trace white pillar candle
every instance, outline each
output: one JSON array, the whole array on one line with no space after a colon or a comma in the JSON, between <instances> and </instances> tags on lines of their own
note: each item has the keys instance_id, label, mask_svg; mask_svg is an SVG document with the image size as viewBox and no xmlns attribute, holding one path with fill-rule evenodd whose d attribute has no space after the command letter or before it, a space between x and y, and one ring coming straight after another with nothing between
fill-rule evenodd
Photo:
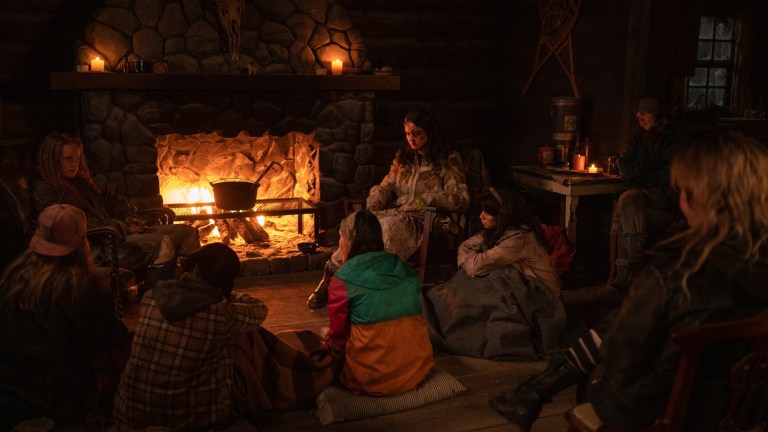
<instances>
[{"instance_id":1,"label":"white pillar candle","mask_svg":"<svg viewBox=\"0 0 768 432\"><path fill-rule=\"evenodd\" d=\"M338 59L334 59L336 60L333 60L331 65L332 67L332 75L342 75L343 66L343 62Z\"/></svg>"},{"instance_id":2,"label":"white pillar candle","mask_svg":"<svg viewBox=\"0 0 768 432\"><path fill-rule=\"evenodd\" d=\"M93 72L104 72L104 60L103 60L98 57L95 58L91 60L91 65L90 70Z\"/></svg>"}]
</instances>

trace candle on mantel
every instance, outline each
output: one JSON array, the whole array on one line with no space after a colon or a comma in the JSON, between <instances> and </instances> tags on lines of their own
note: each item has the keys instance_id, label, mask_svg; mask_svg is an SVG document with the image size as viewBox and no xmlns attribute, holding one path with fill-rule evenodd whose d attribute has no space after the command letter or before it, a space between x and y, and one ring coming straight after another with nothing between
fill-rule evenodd
<instances>
[{"instance_id":1,"label":"candle on mantel","mask_svg":"<svg viewBox=\"0 0 768 432\"><path fill-rule=\"evenodd\" d=\"M340 59L334 59L336 60L333 60L331 65L332 75L342 75L343 63Z\"/></svg>"},{"instance_id":2,"label":"candle on mantel","mask_svg":"<svg viewBox=\"0 0 768 432\"><path fill-rule=\"evenodd\" d=\"M91 60L91 65L90 70L93 72L104 72L104 60L103 60L98 57L95 58Z\"/></svg>"},{"instance_id":3,"label":"candle on mantel","mask_svg":"<svg viewBox=\"0 0 768 432\"><path fill-rule=\"evenodd\" d=\"M588 168L588 172L591 173L596 173L598 172L598 168L594 165L596 164L593 164Z\"/></svg>"}]
</instances>

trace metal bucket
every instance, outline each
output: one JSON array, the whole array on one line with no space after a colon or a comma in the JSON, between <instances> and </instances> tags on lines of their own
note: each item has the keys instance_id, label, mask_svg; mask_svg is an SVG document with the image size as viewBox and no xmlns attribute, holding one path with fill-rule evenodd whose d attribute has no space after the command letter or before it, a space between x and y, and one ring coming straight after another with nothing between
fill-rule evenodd
<instances>
[{"instance_id":1,"label":"metal bucket","mask_svg":"<svg viewBox=\"0 0 768 432\"><path fill-rule=\"evenodd\" d=\"M550 113L553 120L553 131L552 135L554 147L556 148L555 161L559 163L563 163L567 164L571 159L570 152L579 138L580 134L580 126L582 114L582 103L580 99L572 97L554 97L551 102Z\"/></svg>"},{"instance_id":2,"label":"metal bucket","mask_svg":"<svg viewBox=\"0 0 768 432\"><path fill-rule=\"evenodd\" d=\"M554 97L551 102L550 112L553 119L553 140L558 141L564 141L577 140L579 136L582 111L582 103L580 99L571 97Z\"/></svg>"}]
</instances>

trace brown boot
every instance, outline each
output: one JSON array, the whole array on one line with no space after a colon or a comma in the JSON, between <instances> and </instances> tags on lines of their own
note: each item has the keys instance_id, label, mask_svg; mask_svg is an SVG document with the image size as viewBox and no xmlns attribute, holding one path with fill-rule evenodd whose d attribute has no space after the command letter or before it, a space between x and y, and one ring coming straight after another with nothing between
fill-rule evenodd
<instances>
[{"instance_id":1,"label":"brown boot","mask_svg":"<svg viewBox=\"0 0 768 432\"><path fill-rule=\"evenodd\" d=\"M334 273L326 267L322 278L316 289L309 297L307 301L307 306L312 309L318 309L326 306L328 301L328 288Z\"/></svg>"}]
</instances>

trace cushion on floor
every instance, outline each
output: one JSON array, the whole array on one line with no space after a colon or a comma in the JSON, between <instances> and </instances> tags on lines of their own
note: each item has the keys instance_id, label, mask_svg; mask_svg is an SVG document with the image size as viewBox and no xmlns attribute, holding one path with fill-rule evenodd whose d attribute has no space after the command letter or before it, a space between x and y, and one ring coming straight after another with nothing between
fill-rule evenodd
<instances>
[{"instance_id":1,"label":"cushion on floor","mask_svg":"<svg viewBox=\"0 0 768 432\"><path fill-rule=\"evenodd\" d=\"M378 396L355 395L342 387L335 385L329 387L319 394L316 400L318 409L315 414L324 426L336 422L342 422L372 417L415 408L449 398L467 389L455 378L441 369L434 367L425 380L415 388L402 394L393 396Z\"/></svg>"}]
</instances>

